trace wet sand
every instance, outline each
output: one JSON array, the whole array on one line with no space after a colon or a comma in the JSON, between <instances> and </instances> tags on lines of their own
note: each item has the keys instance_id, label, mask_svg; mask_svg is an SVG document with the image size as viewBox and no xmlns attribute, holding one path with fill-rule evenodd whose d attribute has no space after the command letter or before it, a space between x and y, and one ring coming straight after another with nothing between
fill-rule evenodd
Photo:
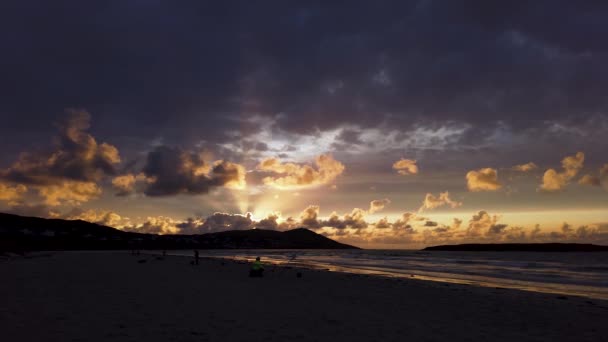
<instances>
[{"instance_id":1,"label":"wet sand","mask_svg":"<svg viewBox=\"0 0 608 342\"><path fill-rule=\"evenodd\" d=\"M265 278L247 278L249 265L213 259L201 259L199 266L192 266L189 258L169 256L161 260L151 255L130 256L128 252L55 252L27 259L17 258L0 262L0 337L4 341L339 341L600 341L608 336L608 301L539 293L412 280L404 280L308 270L285 269L268 266ZM296 278L296 272L302 272L302 278Z\"/></svg>"}]
</instances>

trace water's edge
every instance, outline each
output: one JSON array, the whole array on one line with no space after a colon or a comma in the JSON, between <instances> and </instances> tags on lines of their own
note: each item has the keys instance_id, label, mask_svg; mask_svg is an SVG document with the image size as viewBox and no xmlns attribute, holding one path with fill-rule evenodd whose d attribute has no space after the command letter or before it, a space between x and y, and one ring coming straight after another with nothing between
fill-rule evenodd
<instances>
[{"instance_id":1,"label":"water's edge","mask_svg":"<svg viewBox=\"0 0 608 342\"><path fill-rule=\"evenodd\" d=\"M344 251L278 250L200 250L200 257L219 258L240 261L251 261L259 255L266 264L304 268L319 270L376 276L413 279L429 281L521 290L608 300L608 255L603 255L557 253L557 255L520 253L486 253L482 255L475 252L431 252L409 251ZM167 255L192 257L192 251L167 251Z\"/></svg>"}]
</instances>

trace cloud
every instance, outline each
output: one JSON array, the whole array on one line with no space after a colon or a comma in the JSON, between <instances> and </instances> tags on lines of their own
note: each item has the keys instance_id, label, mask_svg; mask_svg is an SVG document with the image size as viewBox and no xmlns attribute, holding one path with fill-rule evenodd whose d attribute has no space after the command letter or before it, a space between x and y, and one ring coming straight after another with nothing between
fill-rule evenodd
<instances>
[{"instance_id":1,"label":"cloud","mask_svg":"<svg viewBox=\"0 0 608 342\"><path fill-rule=\"evenodd\" d=\"M112 211L100 210L96 210L90 209L85 211L76 209L71 212L63 216L62 218L70 220L81 220L89 222L116 228L120 228L126 223L128 223L128 219L123 218L118 214Z\"/></svg>"},{"instance_id":2,"label":"cloud","mask_svg":"<svg viewBox=\"0 0 608 342\"><path fill-rule=\"evenodd\" d=\"M473 214L466 227L462 227L463 220L455 217L449 226L412 213L405 213L392 223L385 217L372 225L365 221L366 210L356 208L342 216L334 212L325 220L319 219L319 206L308 206L297 219L290 217L281 222L279 213L273 213L258 221L253 220L251 214L242 215L217 212L205 218L190 218L181 221L164 216L147 217L142 223L132 223L129 219L111 211L81 210L75 209L61 218L79 219L115 227L127 231L155 234L199 234L233 230L240 230L257 228L286 230L301 227L306 227L326 236L343 242L359 244L375 243L392 245L399 244L410 247L443 244L466 243L521 242L585 242L608 243L608 223L595 223L574 227L566 222L554 230L543 230L537 225L534 229L512 226L499 222L500 216L491 214L483 210ZM56 217L60 215L54 213L48 213Z\"/></svg>"},{"instance_id":3,"label":"cloud","mask_svg":"<svg viewBox=\"0 0 608 342\"><path fill-rule=\"evenodd\" d=\"M143 192L149 196L167 196L181 194L189 194L194 195L207 193L212 187L221 187L242 188L246 185L245 178L246 171L242 165L219 160L211 164L205 163L201 154L185 151L177 147L159 146L148 154L143 171L148 181Z\"/></svg>"},{"instance_id":4,"label":"cloud","mask_svg":"<svg viewBox=\"0 0 608 342\"><path fill-rule=\"evenodd\" d=\"M4 183L0 180L0 201L5 201L10 206L16 205L20 202L24 195L28 190L26 186L19 184L14 186Z\"/></svg>"},{"instance_id":5,"label":"cloud","mask_svg":"<svg viewBox=\"0 0 608 342\"><path fill-rule=\"evenodd\" d=\"M147 217L142 223L133 223L128 217L124 217L110 210L93 210L95 209L84 210L75 208L70 212L59 217L70 220L81 220L111 227L125 231L146 234L187 234L188 230L179 226L186 225L186 222L181 222L166 216L153 216Z\"/></svg>"},{"instance_id":6,"label":"cloud","mask_svg":"<svg viewBox=\"0 0 608 342\"><path fill-rule=\"evenodd\" d=\"M416 164L416 160L406 159L402 158L394 163L392 167L400 174L403 175L408 175L417 174L418 172L418 167Z\"/></svg>"},{"instance_id":7,"label":"cloud","mask_svg":"<svg viewBox=\"0 0 608 342\"><path fill-rule=\"evenodd\" d=\"M600 180L604 189L607 191L608 191L608 163L606 164L604 164L600 170Z\"/></svg>"},{"instance_id":8,"label":"cloud","mask_svg":"<svg viewBox=\"0 0 608 342\"><path fill-rule=\"evenodd\" d=\"M464 221L458 218L454 218L453 221L452 227L455 229L461 228L460 227L462 223Z\"/></svg>"},{"instance_id":9,"label":"cloud","mask_svg":"<svg viewBox=\"0 0 608 342\"><path fill-rule=\"evenodd\" d=\"M121 161L118 149L112 145L105 143L98 143L91 135L86 132L90 126L90 114L83 110L68 110L68 119L63 123L59 125L59 134L55 139L55 148L51 151L35 153L22 153L18 159L7 169L0 171L0 178L6 182L14 184L14 189L24 190L26 187L34 189L47 205L57 206L66 203L76 205L98 197L102 191L98 184L104 177L114 175L116 171L115 166Z\"/></svg>"},{"instance_id":10,"label":"cloud","mask_svg":"<svg viewBox=\"0 0 608 342\"><path fill-rule=\"evenodd\" d=\"M358 208L354 208L350 213L346 213L341 216L336 212L332 212L327 219L323 220L319 218L320 209L318 205L310 205L301 212L298 220L289 217L284 223L279 224L279 228L285 229L286 228L305 227L311 229L318 229L326 227L339 229L354 228L364 228L368 227L368 223L364 220L368 212L365 210Z\"/></svg>"},{"instance_id":11,"label":"cloud","mask_svg":"<svg viewBox=\"0 0 608 342\"><path fill-rule=\"evenodd\" d=\"M61 182L63 183L36 187L40 196L44 199L43 203L52 206L58 206L62 204L79 205L83 203L99 197L103 190L94 182L66 181Z\"/></svg>"},{"instance_id":12,"label":"cloud","mask_svg":"<svg viewBox=\"0 0 608 342\"><path fill-rule=\"evenodd\" d=\"M365 210L358 208L354 208L351 212L344 214L342 218L335 212L332 212L328 220L323 221L319 224L323 227L331 227L340 229L349 228L366 228L369 224L365 221L365 217L367 213Z\"/></svg>"},{"instance_id":13,"label":"cloud","mask_svg":"<svg viewBox=\"0 0 608 342\"><path fill-rule=\"evenodd\" d=\"M572 156L567 156L562 161L563 172L559 172L554 169L548 169L543 176L543 181L540 187L540 191L551 192L560 191L569 183L571 179L575 177L582 168L584 161L584 152L579 152Z\"/></svg>"},{"instance_id":14,"label":"cloud","mask_svg":"<svg viewBox=\"0 0 608 342\"><path fill-rule=\"evenodd\" d=\"M397 230L402 229L410 229L411 227L410 222L416 215L413 213L406 212L401 215L401 217L394 221L392 225L393 229Z\"/></svg>"},{"instance_id":15,"label":"cloud","mask_svg":"<svg viewBox=\"0 0 608 342\"><path fill-rule=\"evenodd\" d=\"M268 176L263 179L264 184L279 189L290 189L304 187L312 187L333 182L338 176L342 174L345 168L343 164L333 158L332 155L324 154L316 157L315 160L316 169L310 165L291 163L282 163L278 158L268 158L259 163L257 170L265 172L280 174L280 176Z\"/></svg>"},{"instance_id":16,"label":"cloud","mask_svg":"<svg viewBox=\"0 0 608 342\"><path fill-rule=\"evenodd\" d=\"M578 184L585 185L595 186L599 186L601 185L601 181L599 177L587 174L586 173L578 182Z\"/></svg>"},{"instance_id":17,"label":"cloud","mask_svg":"<svg viewBox=\"0 0 608 342\"><path fill-rule=\"evenodd\" d=\"M391 203L390 199L384 198L386 199L374 200L370 202L370 207L368 211L371 214L378 212L384 209L387 205Z\"/></svg>"},{"instance_id":18,"label":"cloud","mask_svg":"<svg viewBox=\"0 0 608 342\"><path fill-rule=\"evenodd\" d=\"M3 178L16 183L41 186L62 184L65 180L83 182L98 182L103 176L116 174L115 166L121 161L117 147L106 143L99 144L86 130L90 127L90 114L82 110L68 110L69 117L67 121L59 126L59 135L55 140L55 150L47 153L23 153L13 165L3 172Z\"/></svg>"},{"instance_id":19,"label":"cloud","mask_svg":"<svg viewBox=\"0 0 608 342\"><path fill-rule=\"evenodd\" d=\"M499 217L496 215L491 215L484 211L479 211L478 213L473 215L466 230L466 237L471 238L475 238L480 237L484 235L488 235L497 234L501 233L507 225L501 224L497 224Z\"/></svg>"},{"instance_id":20,"label":"cloud","mask_svg":"<svg viewBox=\"0 0 608 342\"><path fill-rule=\"evenodd\" d=\"M427 193L424 200L422 205L419 210L419 213L427 209L434 209L439 207L448 205L452 208L454 208L462 206L462 202L453 201L450 197L449 192L448 191L442 192L437 197L430 193Z\"/></svg>"},{"instance_id":21,"label":"cloud","mask_svg":"<svg viewBox=\"0 0 608 342\"><path fill-rule=\"evenodd\" d=\"M601 186L608 191L608 164L604 164L599 171L599 176L592 175L588 174L585 175L579 179L578 183L582 185Z\"/></svg>"},{"instance_id":22,"label":"cloud","mask_svg":"<svg viewBox=\"0 0 608 342\"><path fill-rule=\"evenodd\" d=\"M392 226L387 217L383 217L374 224L374 227L379 229L390 228Z\"/></svg>"},{"instance_id":23,"label":"cloud","mask_svg":"<svg viewBox=\"0 0 608 342\"><path fill-rule=\"evenodd\" d=\"M528 172L537 169L538 167L535 163L531 162L528 162L530 163L516 165L512 168L513 170L523 172Z\"/></svg>"},{"instance_id":24,"label":"cloud","mask_svg":"<svg viewBox=\"0 0 608 342\"><path fill-rule=\"evenodd\" d=\"M254 222L251 217L251 213L248 213L245 215L216 212L212 215L206 218L204 222L201 227L201 232L203 233L230 230L241 230L250 229L254 227Z\"/></svg>"},{"instance_id":25,"label":"cloud","mask_svg":"<svg viewBox=\"0 0 608 342\"><path fill-rule=\"evenodd\" d=\"M252 218L251 212L244 215L219 212L216 212L205 218L189 218L182 222L178 222L174 225L179 231L180 234L201 234L210 233L233 230L244 230L256 228L269 229L276 229L275 225L278 216L274 215L270 215L266 218L256 223Z\"/></svg>"},{"instance_id":26,"label":"cloud","mask_svg":"<svg viewBox=\"0 0 608 342\"><path fill-rule=\"evenodd\" d=\"M318 205L310 205L305 209L301 212L299 217L301 225L308 228L318 228L322 226L318 220L319 210L320 209Z\"/></svg>"},{"instance_id":27,"label":"cloud","mask_svg":"<svg viewBox=\"0 0 608 342\"><path fill-rule=\"evenodd\" d=\"M180 228L176 226L180 223L176 221L169 217L163 216L155 216L151 217L147 217L145 221L141 224L137 224L125 225L119 229L126 231L146 234L158 234L162 235L169 234L176 234L180 233Z\"/></svg>"},{"instance_id":28,"label":"cloud","mask_svg":"<svg viewBox=\"0 0 608 342\"><path fill-rule=\"evenodd\" d=\"M502 186L498 180L498 175L496 169L488 168L483 168L476 171L470 171L466 174L467 184L468 190L476 192L481 191L494 191L499 190Z\"/></svg>"},{"instance_id":29,"label":"cloud","mask_svg":"<svg viewBox=\"0 0 608 342\"><path fill-rule=\"evenodd\" d=\"M130 173L114 177L112 180L112 184L113 188L117 191L115 196L126 196L135 192L136 192L136 182L147 181L151 182L153 180L146 178L145 173L140 173L136 175Z\"/></svg>"},{"instance_id":30,"label":"cloud","mask_svg":"<svg viewBox=\"0 0 608 342\"><path fill-rule=\"evenodd\" d=\"M255 227L259 229L277 230L279 227L278 220L280 216L280 215L276 213L272 213L267 215L267 217L255 223Z\"/></svg>"}]
</instances>

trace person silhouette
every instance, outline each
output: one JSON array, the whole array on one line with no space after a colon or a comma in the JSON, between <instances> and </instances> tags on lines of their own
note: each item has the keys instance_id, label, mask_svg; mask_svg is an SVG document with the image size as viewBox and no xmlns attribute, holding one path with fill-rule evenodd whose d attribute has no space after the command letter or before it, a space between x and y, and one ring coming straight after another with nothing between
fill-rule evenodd
<instances>
[{"instance_id":1,"label":"person silhouette","mask_svg":"<svg viewBox=\"0 0 608 342\"><path fill-rule=\"evenodd\" d=\"M198 250L194 250L194 260L195 258L194 263L195 265L199 265L199 252Z\"/></svg>"},{"instance_id":2,"label":"person silhouette","mask_svg":"<svg viewBox=\"0 0 608 342\"><path fill-rule=\"evenodd\" d=\"M252 277L263 277L264 267L260 260L260 259L259 255L254 262L252 264L252 268L251 268L249 276Z\"/></svg>"}]
</instances>

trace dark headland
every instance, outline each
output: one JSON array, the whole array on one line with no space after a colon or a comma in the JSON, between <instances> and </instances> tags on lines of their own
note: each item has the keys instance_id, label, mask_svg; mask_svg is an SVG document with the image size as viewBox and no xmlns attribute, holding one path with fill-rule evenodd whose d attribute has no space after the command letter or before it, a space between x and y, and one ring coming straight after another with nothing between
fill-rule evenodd
<instances>
[{"instance_id":1,"label":"dark headland","mask_svg":"<svg viewBox=\"0 0 608 342\"><path fill-rule=\"evenodd\" d=\"M0 213L0 251L57 250L106 250L129 249L358 249L356 247L340 243L306 229L301 228L285 231L280 231L257 229L228 231L195 235L166 235L144 234L123 231L110 227L79 220L47 219Z\"/></svg>"},{"instance_id":2,"label":"dark headland","mask_svg":"<svg viewBox=\"0 0 608 342\"><path fill-rule=\"evenodd\" d=\"M478 251L483 252L502 251L525 252L608 252L608 246L588 244L566 243L507 243L503 244L470 244L448 245L433 246L424 248L425 251Z\"/></svg>"}]
</instances>

